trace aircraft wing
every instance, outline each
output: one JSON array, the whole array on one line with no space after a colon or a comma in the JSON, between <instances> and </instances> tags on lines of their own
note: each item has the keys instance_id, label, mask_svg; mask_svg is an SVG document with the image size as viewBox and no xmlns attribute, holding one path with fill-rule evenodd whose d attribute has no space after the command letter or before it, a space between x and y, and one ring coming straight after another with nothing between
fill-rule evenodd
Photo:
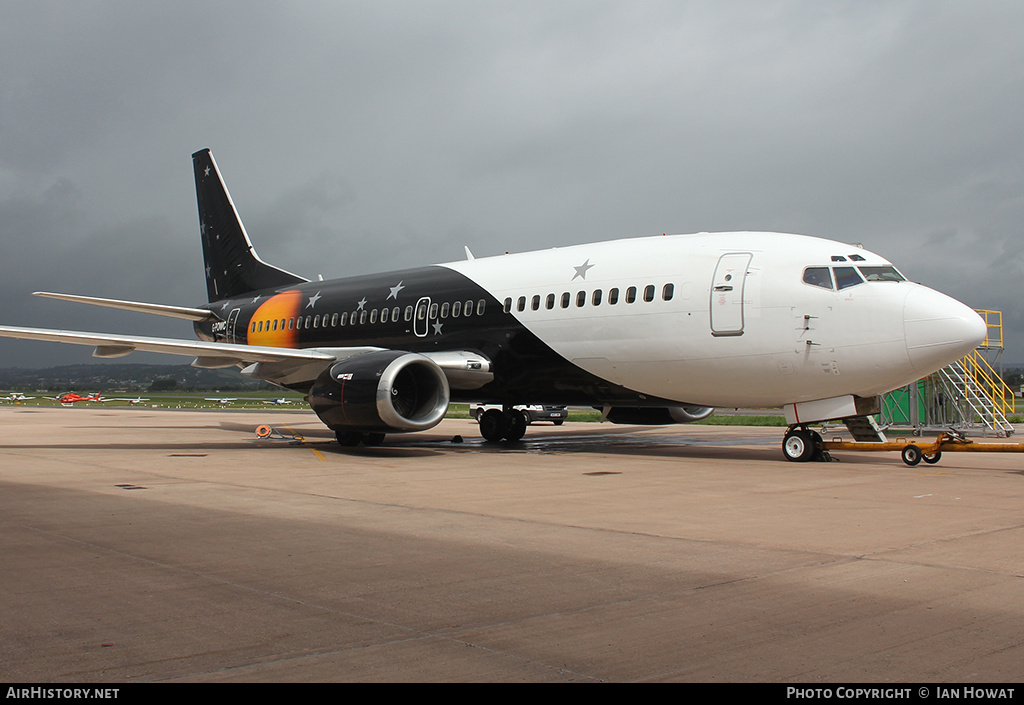
<instances>
[{"instance_id":1,"label":"aircraft wing","mask_svg":"<svg viewBox=\"0 0 1024 705\"><path fill-rule=\"evenodd\" d=\"M261 362L314 361L336 361L336 356L313 349L295 349L176 339L147 337L102 333L6 326L0 326L0 337L4 337L96 346L95 357L120 357L136 350L140 351L192 356L204 359L220 359L231 364Z\"/></svg>"},{"instance_id":2,"label":"aircraft wing","mask_svg":"<svg viewBox=\"0 0 1024 705\"><path fill-rule=\"evenodd\" d=\"M119 357L137 351L188 356L194 356L192 366L202 368L242 367L243 375L280 384L302 383L313 380L325 369L334 363L360 354L382 350L378 347L344 347L296 349L277 347L75 331L6 326L0 326L0 337L34 340L94 346L93 357ZM424 354L435 362L448 378L452 387L459 389L475 389L492 380L490 361L478 354L462 351L447 351Z\"/></svg>"}]
</instances>

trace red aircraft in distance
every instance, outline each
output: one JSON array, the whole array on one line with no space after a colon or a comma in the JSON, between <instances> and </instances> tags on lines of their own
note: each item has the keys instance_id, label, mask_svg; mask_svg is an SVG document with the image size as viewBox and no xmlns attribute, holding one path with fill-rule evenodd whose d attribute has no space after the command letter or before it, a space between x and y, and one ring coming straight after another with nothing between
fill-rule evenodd
<instances>
[{"instance_id":1,"label":"red aircraft in distance","mask_svg":"<svg viewBox=\"0 0 1024 705\"><path fill-rule=\"evenodd\" d=\"M77 402L83 401L102 402L107 400L101 397L99 392L91 396L84 396L74 392L70 392L54 397L47 397L57 401L63 405L70 406Z\"/></svg>"}]
</instances>

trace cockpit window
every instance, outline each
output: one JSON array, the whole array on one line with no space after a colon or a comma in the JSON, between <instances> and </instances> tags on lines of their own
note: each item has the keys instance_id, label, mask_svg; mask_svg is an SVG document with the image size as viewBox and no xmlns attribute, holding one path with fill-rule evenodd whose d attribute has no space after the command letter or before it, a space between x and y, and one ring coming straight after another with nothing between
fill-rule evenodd
<instances>
[{"instance_id":1,"label":"cockpit window","mask_svg":"<svg viewBox=\"0 0 1024 705\"><path fill-rule=\"evenodd\" d=\"M804 270L803 281L808 284L831 290L833 287L829 267L809 267Z\"/></svg>"},{"instance_id":2,"label":"cockpit window","mask_svg":"<svg viewBox=\"0 0 1024 705\"><path fill-rule=\"evenodd\" d=\"M861 266L859 269L864 278L869 282L880 281L905 281L905 279L894 267L888 266Z\"/></svg>"},{"instance_id":3,"label":"cockpit window","mask_svg":"<svg viewBox=\"0 0 1024 705\"><path fill-rule=\"evenodd\" d=\"M854 267L836 267L834 270L838 289L841 290L860 284L864 282L860 275Z\"/></svg>"}]
</instances>

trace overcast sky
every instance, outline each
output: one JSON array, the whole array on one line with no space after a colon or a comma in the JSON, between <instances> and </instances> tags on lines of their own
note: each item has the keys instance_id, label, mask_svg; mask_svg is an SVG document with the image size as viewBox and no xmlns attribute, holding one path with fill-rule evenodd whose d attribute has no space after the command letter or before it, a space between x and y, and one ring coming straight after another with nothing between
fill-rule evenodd
<instances>
[{"instance_id":1,"label":"overcast sky","mask_svg":"<svg viewBox=\"0 0 1024 705\"><path fill-rule=\"evenodd\" d=\"M1003 310L1009 363L1024 360L1024 2L1013 1L624 1L362 0L355 2L87 1L0 1L0 292L4 324L192 337L187 322L39 299L29 292L47 290L186 305L203 303L205 290L190 154L211 147L262 259L304 276L329 278L460 259L467 244L477 256L649 234L751 229L796 232L860 243L894 262L910 277L977 307ZM0 366L32 366L93 361L88 347L0 340ZM162 359L139 353L122 361L149 362Z\"/></svg>"}]
</instances>

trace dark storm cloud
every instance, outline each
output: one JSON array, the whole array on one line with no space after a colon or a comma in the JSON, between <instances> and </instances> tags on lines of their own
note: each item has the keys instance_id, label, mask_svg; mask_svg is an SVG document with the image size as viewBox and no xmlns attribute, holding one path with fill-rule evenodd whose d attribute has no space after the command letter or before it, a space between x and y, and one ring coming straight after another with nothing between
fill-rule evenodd
<instances>
[{"instance_id":1,"label":"dark storm cloud","mask_svg":"<svg viewBox=\"0 0 1024 705\"><path fill-rule=\"evenodd\" d=\"M801 232L860 243L894 260L910 276L979 307L1004 309L1011 329L1009 358L1024 360L1020 297L1024 104L1024 6L1013 2L584 2L68 2L6 3L0 9L0 240L12 259L1 290L9 312L5 321L189 336L183 324L33 300L27 292L43 288L190 305L202 299L201 259L189 154L211 146L262 257L305 276L338 276L461 258L466 243L478 255L656 233L747 229ZM3 342L0 351L12 364L88 355L88 351L36 346L26 362L23 343Z\"/></svg>"}]
</instances>

